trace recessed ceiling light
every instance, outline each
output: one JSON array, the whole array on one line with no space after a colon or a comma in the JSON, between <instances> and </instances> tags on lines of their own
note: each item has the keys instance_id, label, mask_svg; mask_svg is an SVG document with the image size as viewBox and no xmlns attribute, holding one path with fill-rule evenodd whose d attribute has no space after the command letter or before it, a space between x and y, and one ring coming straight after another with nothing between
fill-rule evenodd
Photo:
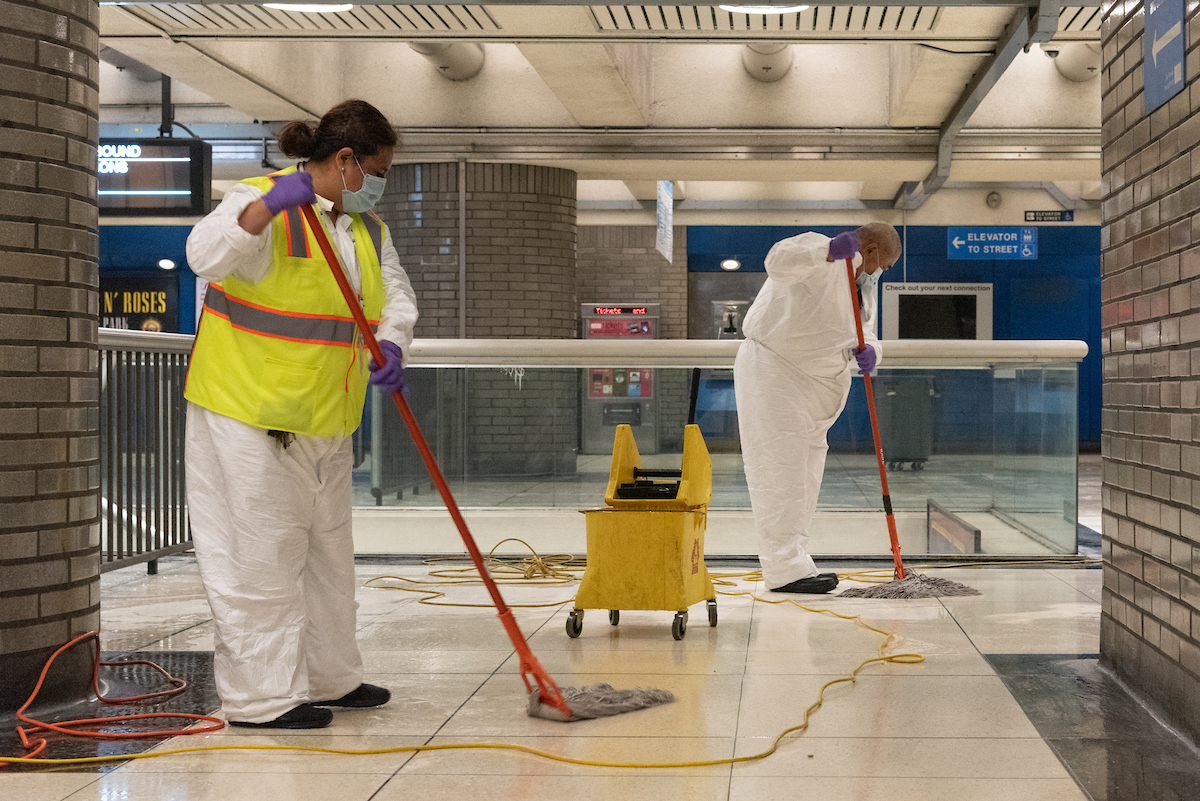
<instances>
[{"instance_id":1,"label":"recessed ceiling light","mask_svg":"<svg viewBox=\"0 0 1200 801\"><path fill-rule=\"evenodd\" d=\"M158 261L157 265L160 269L167 270L172 270L176 268L176 264L172 259L163 258Z\"/></svg>"},{"instance_id":2,"label":"recessed ceiling light","mask_svg":"<svg viewBox=\"0 0 1200 801\"><path fill-rule=\"evenodd\" d=\"M730 271L735 271L739 269L741 265L739 260L732 258L728 258L720 261L720 266L723 270Z\"/></svg>"},{"instance_id":3,"label":"recessed ceiling light","mask_svg":"<svg viewBox=\"0 0 1200 801\"><path fill-rule=\"evenodd\" d=\"M354 7L353 4L301 4L279 3L265 3L264 6L271 9L303 13L335 13L348 11Z\"/></svg>"},{"instance_id":4,"label":"recessed ceiling light","mask_svg":"<svg viewBox=\"0 0 1200 801\"><path fill-rule=\"evenodd\" d=\"M758 5L719 5L720 9L734 13L767 15L778 14L798 13L808 9L808 5L786 6Z\"/></svg>"}]
</instances>

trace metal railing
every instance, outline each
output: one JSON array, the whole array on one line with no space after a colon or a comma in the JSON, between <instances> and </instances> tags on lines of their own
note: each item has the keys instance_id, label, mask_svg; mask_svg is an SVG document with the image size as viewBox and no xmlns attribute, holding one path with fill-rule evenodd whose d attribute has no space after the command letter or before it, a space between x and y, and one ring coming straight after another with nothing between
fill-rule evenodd
<instances>
[{"instance_id":1,"label":"metal railing","mask_svg":"<svg viewBox=\"0 0 1200 801\"><path fill-rule=\"evenodd\" d=\"M157 558L192 549L184 482L184 433L185 405L183 394L192 336L159 334L101 329L100 464L102 548L102 572L146 561L150 574L157 572Z\"/></svg>"},{"instance_id":2,"label":"metal railing","mask_svg":"<svg viewBox=\"0 0 1200 801\"><path fill-rule=\"evenodd\" d=\"M103 570L149 561L153 573L156 558L192 548L184 484L184 383L193 336L100 330L102 394L100 403ZM729 368L741 343L735 340L503 340L417 339L407 351L409 367L575 368L634 364L658 368ZM1079 341L966 341L902 340L884 342L887 369L993 370L1009 373L1022 368L1076 364L1087 354L1087 345ZM375 413L373 429L365 426L356 433L356 467L369 447L372 460L372 492L378 505L385 494L401 487L416 488L425 479L415 459L405 450L406 436L388 436L387 420ZM442 431L440 400L419 411L440 458L467 448L464 432ZM413 375L414 391L421 377Z\"/></svg>"}]
</instances>

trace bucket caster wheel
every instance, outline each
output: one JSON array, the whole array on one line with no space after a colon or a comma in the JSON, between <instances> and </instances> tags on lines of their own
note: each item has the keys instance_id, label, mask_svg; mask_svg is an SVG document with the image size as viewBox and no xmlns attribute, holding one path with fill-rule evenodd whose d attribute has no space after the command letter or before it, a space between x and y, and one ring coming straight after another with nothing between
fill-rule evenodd
<instances>
[{"instance_id":1,"label":"bucket caster wheel","mask_svg":"<svg viewBox=\"0 0 1200 801\"><path fill-rule=\"evenodd\" d=\"M676 614L672 624L672 635L675 640L681 640L685 637L688 615L687 611L679 611Z\"/></svg>"},{"instance_id":2,"label":"bucket caster wheel","mask_svg":"<svg viewBox=\"0 0 1200 801\"><path fill-rule=\"evenodd\" d=\"M707 607L708 619L710 627L716 627L718 622L717 604L715 599L709 599L707 602Z\"/></svg>"},{"instance_id":3,"label":"bucket caster wheel","mask_svg":"<svg viewBox=\"0 0 1200 801\"><path fill-rule=\"evenodd\" d=\"M582 629L584 610L580 609L574 609L568 615L566 623L566 632L569 638L579 638Z\"/></svg>"},{"instance_id":4,"label":"bucket caster wheel","mask_svg":"<svg viewBox=\"0 0 1200 801\"><path fill-rule=\"evenodd\" d=\"M609 610L609 621L612 626L617 626L619 623L620 614L619 610Z\"/></svg>"}]
</instances>

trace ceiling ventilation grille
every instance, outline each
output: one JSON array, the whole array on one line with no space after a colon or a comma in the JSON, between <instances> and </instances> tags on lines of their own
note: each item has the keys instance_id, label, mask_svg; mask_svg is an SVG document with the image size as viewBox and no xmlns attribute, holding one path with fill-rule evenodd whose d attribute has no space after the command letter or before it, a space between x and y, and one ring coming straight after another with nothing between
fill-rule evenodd
<instances>
[{"instance_id":1,"label":"ceiling ventilation grille","mask_svg":"<svg viewBox=\"0 0 1200 801\"><path fill-rule=\"evenodd\" d=\"M288 34L346 36L397 33L438 33L465 34L494 32L501 29L482 6L443 5L356 5L346 12L313 14L276 10L257 5L152 3L124 5L123 10L171 34L224 33L235 35L254 35Z\"/></svg>"},{"instance_id":2,"label":"ceiling ventilation grille","mask_svg":"<svg viewBox=\"0 0 1200 801\"><path fill-rule=\"evenodd\" d=\"M932 6L815 6L801 12L778 15L736 14L711 6L617 6L591 6L601 31L637 31L827 33L865 34L930 32L934 26L939 8Z\"/></svg>"}]
</instances>

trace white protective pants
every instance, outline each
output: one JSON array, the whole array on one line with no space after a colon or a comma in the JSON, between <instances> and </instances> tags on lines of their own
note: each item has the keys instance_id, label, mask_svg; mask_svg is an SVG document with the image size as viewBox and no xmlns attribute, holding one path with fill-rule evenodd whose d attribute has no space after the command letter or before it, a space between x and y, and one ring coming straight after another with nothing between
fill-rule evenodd
<instances>
[{"instance_id":1,"label":"white protective pants","mask_svg":"<svg viewBox=\"0 0 1200 801\"><path fill-rule=\"evenodd\" d=\"M814 576L819 572L807 550L824 469L827 450L826 435L845 405L852 377L849 368L827 377L804 374L797 366L752 339L741 344L734 369L736 399L744 465L750 495L765 586L772 590L802 578Z\"/></svg>"},{"instance_id":2,"label":"white protective pants","mask_svg":"<svg viewBox=\"0 0 1200 801\"><path fill-rule=\"evenodd\" d=\"M254 723L269 721L305 702L337 699L362 684L362 663L355 637L357 608L351 530L352 445L349 437L322 438L298 436L285 450L263 430L189 403L186 430L186 466L187 496L196 555L215 625L215 680L227 719Z\"/></svg>"}]
</instances>

